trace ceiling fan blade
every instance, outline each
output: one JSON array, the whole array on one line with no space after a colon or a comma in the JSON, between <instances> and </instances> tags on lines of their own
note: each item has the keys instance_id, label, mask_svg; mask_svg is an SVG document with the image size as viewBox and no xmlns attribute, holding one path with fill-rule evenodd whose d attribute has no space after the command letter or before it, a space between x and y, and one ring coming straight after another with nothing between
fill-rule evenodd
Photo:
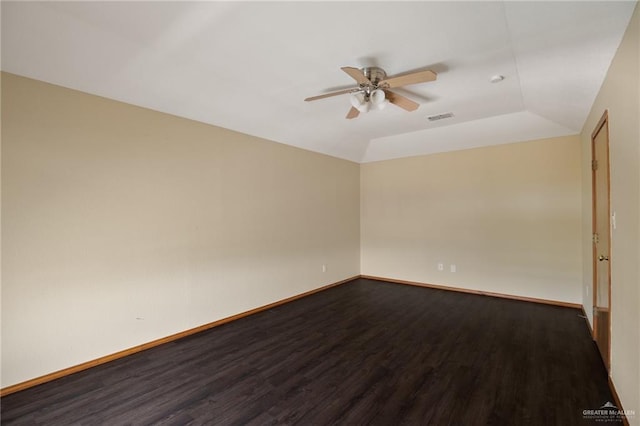
<instances>
[{"instance_id":1,"label":"ceiling fan blade","mask_svg":"<svg viewBox=\"0 0 640 426\"><path fill-rule=\"evenodd\" d=\"M419 106L419 104L405 97L393 92L388 90L384 90L386 97L389 101L389 102L394 104L408 111L415 111Z\"/></svg>"},{"instance_id":2,"label":"ceiling fan blade","mask_svg":"<svg viewBox=\"0 0 640 426\"><path fill-rule=\"evenodd\" d=\"M341 69L355 80L358 84L363 85L367 85L371 84L371 81L363 74L361 70L353 67L342 67Z\"/></svg>"},{"instance_id":3,"label":"ceiling fan blade","mask_svg":"<svg viewBox=\"0 0 640 426\"><path fill-rule=\"evenodd\" d=\"M347 119L352 119L358 117L359 113L359 110L354 107L351 107L351 108L346 116Z\"/></svg>"},{"instance_id":4,"label":"ceiling fan blade","mask_svg":"<svg viewBox=\"0 0 640 426\"><path fill-rule=\"evenodd\" d=\"M380 82L379 86L386 88L391 88L414 84L422 83L436 80L437 74L430 70L426 70L397 76L385 79Z\"/></svg>"},{"instance_id":5,"label":"ceiling fan blade","mask_svg":"<svg viewBox=\"0 0 640 426\"><path fill-rule=\"evenodd\" d=\"M316 96L306 98L305 101L312 101L321 99L334 96L345 94L346 94L358 89L351 88L347 89L338 91Z\"/></svg>"}]
</instances>

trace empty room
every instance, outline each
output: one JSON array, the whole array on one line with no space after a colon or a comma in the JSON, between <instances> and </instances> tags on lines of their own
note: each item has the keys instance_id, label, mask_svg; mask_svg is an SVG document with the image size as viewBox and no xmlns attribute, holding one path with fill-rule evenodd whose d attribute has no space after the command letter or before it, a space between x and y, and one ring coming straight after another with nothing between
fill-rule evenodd
<instances>
[{"instance_id":1,"label":"empty room","mask_svg":"<svg viewBox=\"0 0 640 426\"><path fill-rule=\"evenodd\" d=\"M1 1L1 347L0 422L4 425L527 425L640 424L640 8L637 1L536 2L497 1L325 2L288 1L132 2Z\"/></svg>"}]
</instances>

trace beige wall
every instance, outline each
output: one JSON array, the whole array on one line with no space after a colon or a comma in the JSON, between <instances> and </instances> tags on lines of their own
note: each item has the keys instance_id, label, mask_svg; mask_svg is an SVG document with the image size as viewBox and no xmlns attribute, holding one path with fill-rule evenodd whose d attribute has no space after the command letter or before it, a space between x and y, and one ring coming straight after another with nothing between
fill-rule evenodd
<instances>
[{"instance_id":1,"label":"beige wall","mask_svg":"<svg viewBox=\"0 0 640 426\"><path fill-rule=\"evenodd\" d=\"M91 360L359 274L359 168L357 164L8 74L2 75L2 387Z\"/></svg>"},{"instance_id":2,"label":"beige wall","mask_svg":"<svg viewBox=\"0 0 640 426\"><path fill-rule=\"evenodd\" d=\"M591 236L592 211L591 172L590 168L591 154L591 134L604 111L608 109L610 137L610 161L611 213L616 215L616 229L612 229L611 266L612 289L611 302L611 375L625 409L635 410L636 416L631 419L631 424L640 425L640 269L640 49L640 10L637 5L631 22L612 63L581 134L583 157L583 204L582 243L584 284L583 293L585 310L592 322L592 270L593 266Z\"/></svg>"},{"instance_id":3,"label":"beige wall","mask_svg":"<svg viewBox=\"0 0 640 426\"><path fill-rule=\"evenodd\" d=\"M580 202L580 144L577 136L573 136L371 163L361 165L361 268L362 274L576 303L581 303ZM444 272L436 269L439 262L444 263ZM450 272L450 264L455 264L457 272Z\"/></svg>"}]
</instances>

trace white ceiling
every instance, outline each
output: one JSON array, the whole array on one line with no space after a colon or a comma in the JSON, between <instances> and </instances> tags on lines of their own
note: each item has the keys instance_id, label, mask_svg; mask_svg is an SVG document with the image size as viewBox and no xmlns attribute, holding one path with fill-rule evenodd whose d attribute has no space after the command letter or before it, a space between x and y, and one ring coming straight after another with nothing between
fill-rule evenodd
<instances>
[{"instance_id":1,"label":"white ceiling","mask_svg":"<svg viewBox=\"0 0 640 426\"><path fill-rule=\"evenodd\" d=\"M2 70L245 133L358 162L364 162L579 133L633 12L636 1L569 2L231 2L2 2ZM390 75L427 68L438 72L438 81L405 87L396 91L420 103L419 110L409 113L392 105L348 121L344 118L350 107L348 94L306 103L306 97L355 85L353 80L339 69L343 66L363 66L379 65ZM430 123L426 117L452 111L454 118ZM488 79L497 73L506 76L504 81L493 85Z\"/></svg>"}]
</instances>

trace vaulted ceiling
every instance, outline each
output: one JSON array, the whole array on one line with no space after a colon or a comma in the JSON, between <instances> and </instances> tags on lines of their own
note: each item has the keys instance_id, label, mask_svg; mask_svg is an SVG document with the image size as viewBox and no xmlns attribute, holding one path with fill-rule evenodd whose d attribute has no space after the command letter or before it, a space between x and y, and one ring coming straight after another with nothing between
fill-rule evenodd
<instances>
[{"instance_id":1,"label":"vaulted ceiling","mask_svg":"<svg viewBox=\"0 0 640 426\"><path fill-rule=\"evenodd\" d=\"M366 162L495 144L574 134L580 131L630 19L637 2L390 2L2 2L2 70L229 129L358 162ZM398 88L397 92L421 104L414 113L393 106L363 114L351 121L344 118L350 107L348 94L305 103L306 97L354 86L354 81L339 68L343 66L380 66L390 75L430 68L438 73L437 81ZM452 118L431 122L426 117L451 112ZM505 76L500 83L489 82L493 75Z\"/></svg>"}]
</instances>

